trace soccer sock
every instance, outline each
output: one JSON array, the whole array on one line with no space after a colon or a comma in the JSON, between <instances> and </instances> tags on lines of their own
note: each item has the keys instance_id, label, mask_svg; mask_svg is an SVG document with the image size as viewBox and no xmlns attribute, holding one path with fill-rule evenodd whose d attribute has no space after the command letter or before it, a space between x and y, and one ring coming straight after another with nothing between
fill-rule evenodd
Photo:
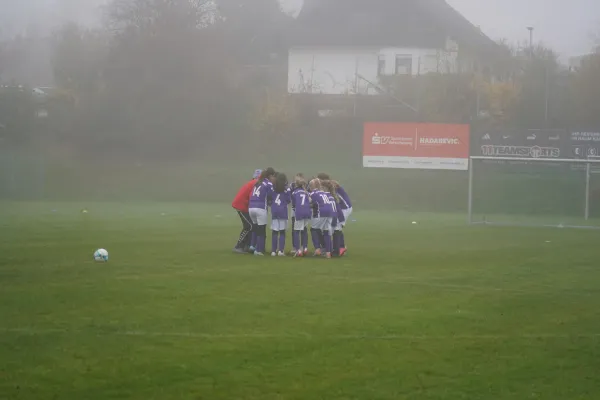
<instances>
[{"instance_id":1,"label":"soccer sock","mask_svg":"<svg viewBox=\"0 0 600 400\"><path fill-rule=\"evenodd\" d=\"M286 239L286 231L284 230L279 232L279 245L278 247L279 251L283 252L285 251Z\"/></svg>"},{"instance_id":2,"label":"soccer sock","mask_svg":"<svg viewBox=\"0 0 600 400\"><path fill-rule=\"evenodd\" d=\"M302 237L301 241L301 245L302 249L307 248L308 246L308 230L309 229L305 228L304 229L301 233L301 237Z\"/></svg>"},{"instance_id":3,"label":"soccer sock","mask_svg":"<svg viewBox=\"0 0 600 400\"><path fill-rule=\"evenodd\" d=\"M294 250L298 250L301 249L299 241L300 241L300 231L294 230L293 229L292 236L292 242L293 248Z\"/></svg>"},{"instance_id":4,"label":"soccer sock","mask_svg":"<svg viewBox=\"0 0 600 400\"><path fill-rule=\"evenodd\" d=\"M340 248L345 248L345 240L343 231L339 231L339 244Z\"/></svg>"},{"instance_id":5,"label":"soccer sock","mask_svg":"<svg viewBox=\"0 0 600 400\"><path fill-rule=\"evenodd\" d=\"M323 241L325 244L325 250L327 253L331 253L332 251L332 242L331 237L328 230L326 231L322 231Z\"/></svg>"},{"instance_id":6,"label":"soccer sock","mask_svg":"<svg viewBox=\"0 0 600 400\"><path fill-rule=\"evenodd\" d=\"M312 229L311 227L311 236L313 245L315 249L320 249L320 237L321 231L316 229Z\"/></svg>"},{"instance_id":7,"label":"soccer sock","mask_svg":"<svg viewBox=\"0 0 600 400\"><path fill-rule=\"evenodd\" d=\"M251 233L251 239L250 246L254 248L256 248L257 244L257 234L256 229L252 229L254 230Z\"/></svg>"},{"instance_id":8,"label":"soccer sock","mask_svg":"<svg viewBox=\"0 0 600 400\"><path fill-rule=\"evenodd\" d=\"M324 231L319 231L320 248L326 250L328 250L327 249L324 237Z\"/></svg>"},{"instance_id":9,"label":"soccer sock","mask_svg":"<svg viewBox=\"0 0 600 400\"><path fill-rule=\"evenodd\" d=\"M257 234L257 251L261 253L265 253L266 243L266 225L262 225L258 227L259 232Z\"/></svg>"},{"instance_id":10,"label":"soccer sock","mask_svg":"<svg viewBox=\"0 0 600 400\"><path fill-rule=\"evenodd\" d=\"M272 252L277 252L278 236L279 232L277 231L272 231Z\"/></svg>"},{"instance_id":11,"label":"soccer sock","mask_svg":"<svg viewBox=\"0 0 600 400\"><path fill-rule=\"evenodd\" d=\"M340 231L335 231L333 235L333 251L335 252L339 252L340 248Z\"/></svg>"}]
</instances>

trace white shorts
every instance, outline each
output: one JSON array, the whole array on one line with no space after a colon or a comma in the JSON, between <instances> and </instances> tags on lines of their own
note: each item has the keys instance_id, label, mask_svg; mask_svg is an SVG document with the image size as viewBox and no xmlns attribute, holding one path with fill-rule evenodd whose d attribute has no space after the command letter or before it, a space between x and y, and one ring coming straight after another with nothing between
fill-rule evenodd
<instances>
[{"instance_id":1,"label":"white shorts","mask_svg":"<svg viewBox=\"0 0 600 400\"><path fill-rule=\"evenodd\" d=\"M314 230L315 229L332 232L332 222L333 218L331 217L321 217L317 218L313 218L311 221L311 226Z\"/></svg>"},{"instance_id":2,"label":"white shorts","mask_svg":"<svg viewBox=\"0 0 600 400\"><path fill-rule=\"evenodd\" d=\"M349 218L353 211L353 209L351 206L350 208L342 210L343 216L344 214L345 221L341 223L341 227L345 226L345 225L349 220Z\"/></svg>"},{"instance_id":3,"label":"white shorts","mask_svg":"<svg viewBox=\"0 0 600 400\"><path fill-rule=\"evenodd\" d=\"M294 227L293 227L295 231L302 231L306 228L308 228L309 222L309 220L307 219L304 219L300 220L295 220L294 225Z\"/></svg>"},{"instance_id":4,"label":"white shorts","mask_svg":"<svg viewBox=\"0 0 600 400\"><path fill-rule=\"evenodd\" d=\"M254 225L255 224L260 226L264 225L267 225L268 219L268 217L267 210L258 208L250 208L249 210L249 214L251 219Z\"/></svg>"},{"instance_id":5,"label":"white shorts","mask_svg":"<svg viewBox=\"0 0 600 400\"><path fill-rule=\"evenodd\" d=\"M279 219L273 219L271 223L271 230L274 231L285 231L287 228L288 222L287 220Z\"/></svg>"}]
</instances>

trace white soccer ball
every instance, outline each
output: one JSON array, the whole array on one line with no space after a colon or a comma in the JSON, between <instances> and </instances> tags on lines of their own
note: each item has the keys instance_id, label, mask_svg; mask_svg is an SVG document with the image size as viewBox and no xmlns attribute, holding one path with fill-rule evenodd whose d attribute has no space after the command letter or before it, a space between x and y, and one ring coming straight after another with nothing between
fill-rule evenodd
<instances>
[{"instance_id":1,"label":"white soccer ball","mask_svg":"<svg viewBox=\"0 0 600 400\"><path fill-rule=\"evenodd\" d=\"M99 249L94 252L94 260L97 262L107 262L109 258L109 254L108 254L107 250L103 249Z\"/></svg>"}]
</instances>

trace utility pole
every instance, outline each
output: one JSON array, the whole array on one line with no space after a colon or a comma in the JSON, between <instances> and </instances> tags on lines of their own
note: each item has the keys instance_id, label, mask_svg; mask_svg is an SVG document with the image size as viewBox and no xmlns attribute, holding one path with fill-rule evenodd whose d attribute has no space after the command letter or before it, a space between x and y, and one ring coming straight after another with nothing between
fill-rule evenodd
<instances>
[{"instance_id":1,"label":"utility pole","mask_svg":"<svg viewBox=\"0 0 600 400\"><path fill-rule=\"evenodd\" d=\"M529 45L530 57L533 58L533 35L534 27L530 26L526 28L529 32Z\"/></svg>"}]
</instances>

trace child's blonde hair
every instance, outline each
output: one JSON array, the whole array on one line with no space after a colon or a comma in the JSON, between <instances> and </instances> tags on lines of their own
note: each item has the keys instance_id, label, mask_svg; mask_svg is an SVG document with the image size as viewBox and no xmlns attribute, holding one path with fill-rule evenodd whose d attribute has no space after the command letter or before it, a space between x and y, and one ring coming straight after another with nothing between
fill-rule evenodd
<instances>
[{"instance_id":1,"label":"child's blonde hair","mask_svg":"<svg viewBox=\"0 0 600 400\"><path fill-rule=\"evenodd\" d=\"M325 190L326 191L332 194L336 200L337 201L339 201L336 188L335 181L327 180L322 180L320 181L322 186Z\"/></svg>"},{"instance_id":2,"label":"child's blonde hair","mask_svg":"<svg viewBox=\"0 0 600 400\"><path fill-rule=\"evenodd\" d=\"M304 190L308 189L307 188L307 183L303 176L300 175L302 174L298 174L295 178L295 185L297 188L301 188Z\"/></svg>"},{"instance_id":3,"label":"child's blonde hair","mask_svg":"<svg viewBox=\"0 0 600 400\"><path fill-rule=\"evenodd\" d=\"M309 183L309 188L312 190L320 189L322 188L321 181L317 178L313 178Z\"/></svg>"}]
</instances>

